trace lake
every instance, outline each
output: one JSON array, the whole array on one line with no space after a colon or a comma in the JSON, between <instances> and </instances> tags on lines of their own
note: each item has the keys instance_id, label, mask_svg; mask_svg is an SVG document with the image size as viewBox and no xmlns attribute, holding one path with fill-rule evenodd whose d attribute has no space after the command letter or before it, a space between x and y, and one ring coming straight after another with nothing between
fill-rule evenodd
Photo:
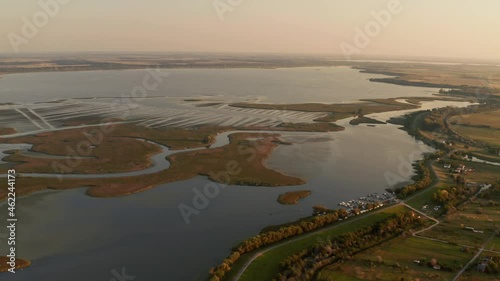
<instances>
[{"instance_id":1,"label":"lake","mask_svg":"<svg viewBox=\"0 0 500 281\"><path fill-rule=\"evenodd\" d=\"M387 187L408 182L413 174L410 162L433 150L394 125L388 124L372 127L364 125L350 126L347 119L337 123L346 127L346 131L327 133L282 133L282 138L294 145L279 145L266 162L267 166L288 174L303 178L308 182L301 186L277 187L227 186L186 224L177 206L182 203L192 205L195 189L202 190L208 180L201 176L188 180L162 185L146 192L118 198L98 199L85 196L83 188L64 191L44 191L19 199L17 203L18 225L17 234L18 256L32 261L32 266L15 274L1 274L0 280L26 281L39 280L66 280L70 281L113 280L112 269L120 273L123 268L138 281L181 281L205 280L209 268L219 263L237 243L257 233L265 226L289 222L311 214L313 205L321 204L336 209L338 203L376 192L383 192ZM259 69L167 69L170 75L154 94L182 99L198 97L228 101L239 100L282 103L311 102L341 102L367 98L414 96L428 95L438 90L368 82L369 78L382 76L362 73L345 67L327 68ZM114 97L128 91L143 79L145 70L105 71L15 74L0 79L0 95L4 102L32 103L64 98L97 97ZM280 193L310 188L313 194L294 206L279 205L276 200ZM166 98L150 104L145 100L143 106L160 108L173 100ZM383 121L404 112L393 112L370 115ZM437 102L425 104L429 108L449 105L465 106L465 103ZM387 179L395 175L400 180L395 183ZM1 211L0 221L5 221L6 211ZM7 209L6 202L1 202L0 209ZM0 254L6 254L3 244Z\"/></svg>"}]
</instances>

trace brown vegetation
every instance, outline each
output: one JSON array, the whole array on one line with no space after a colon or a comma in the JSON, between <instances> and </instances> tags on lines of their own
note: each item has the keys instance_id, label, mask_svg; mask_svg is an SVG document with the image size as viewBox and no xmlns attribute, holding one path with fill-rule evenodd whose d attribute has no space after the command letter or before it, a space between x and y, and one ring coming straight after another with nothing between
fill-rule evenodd
<instances>
[{"instance_id":1,"label":"brown vegetation","mask_svg":"<svg viewBox=\"0 0 500 281\"><path fill-rule=\"evenodd\" d=\"M20 196L44 189L65 189L79 187L89 187L86 194L97 197L110 197L126 195L146 190L163 183L167 183L191 178L197 175L203 175L214 181L227 184L268 186L299 185L305 182L301 179L288 176L266 168L263 164L263 160L267 158L279 140L277 135L271 134L266 135L250 133L239 133L230 136L230 144L225 146L213 149L203 149L175 154L168 157L171 164L170 169L147 175L130 177L97 179L65 179L60 181L56 178L43 178L17 177L17 194ZM170 131L176 133L171 136L166 136L160 141L167 142L173 140L180 146L183 139L175 140L174 137L182 131L176 129ZM5 199L6 191L0 191L0 198ZM204 130L192 131L196 135ZM254 141L246 140L249 138L259 138ZM197 143L202 146L201 138ZM184 136L188 141L190 137ZM117 128L116 132L121 132Z\"/></svg>"},{"instance_id":2,"label":"brown vegetation","mask_svg":"<svg viewBox=\"0 0 500 281\"><path fill-rule=\"evenodd\" d=\"M0 128L0 135L7 135L16 133L16 130L12 128Z\"/></svg>"},{"instance_id":3,"label":"brown vegetation","mask_svg":"<svg viewBox=\"0 0 500 281\"><path fill-rule=\"evenodd\" d=\"M0 272L6 272L8 271L10 267L7 263L10 261L9 257L4 256L0 256ZM16 259L16 264L15 269L21 269L30 266L31 262L27 260L21 259Z\"/></svg>"},{"instance_id":4,"label":"brown vegetation","mask_svg":"<svg viewBox=\"0 0 500 281\"><path fill-rule=\"evenodd\" d=\"M137 171L145 169L151 165L150 157L162 151L157 145L139 139L147 139L175 149L184 148L203 147L213 143L215 133L225 130L221 128L205 128L197 130L177 129L160 130L138 126L121 124L106 127L100 126L48 132L2 140L2 143L26 143L33 144L32 151L53 155L66 156L67 161L59 161L60 165L56 167L71 166L71 169L59 168L54 168L55 159L45 158L34 158L15 153L9 156L4 160L19 163L13 168L22 173L72 173L89 174ZM68 161L78 161L78 165L66 165Z\"/></svg>"},{"instance_id":5,"label":"brown vegetation","mask_svg":"<svg viewBox=\"0 0 500 281\"><path fill-rule=\"evenodd\" d=\"M312 191L308 190L299 190L301 191L297 191L287 192L283 194L279 195L278 200L279 203L288 205L292 205L297 204L299 200L304 198L310 195Z\"/></svg>"}]
</instances>

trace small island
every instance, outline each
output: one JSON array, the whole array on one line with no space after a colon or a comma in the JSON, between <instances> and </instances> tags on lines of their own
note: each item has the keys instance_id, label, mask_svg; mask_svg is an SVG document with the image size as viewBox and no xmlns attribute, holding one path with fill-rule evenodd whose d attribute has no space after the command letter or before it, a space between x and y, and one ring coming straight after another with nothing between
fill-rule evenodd
<instances>
[{"instance_id":1,"label":"small island","mask_svg":"<svg viewBox=\"0 0 500 281\"><path fill-rule=\"evenodd\" d=\"M287 192L283 194L280 194L278 198L278 202L285 205L293 205L297 204L299 200L305 198L311 194L311 190L299 190L301 191L297 191Z\"/></svg>"},{"instance_id":2,"label":"small island","mask_svg":"<svg viewBox=\"0 0 500 281\"><path fill-rule=\"evenodd\" d=\"M0 256L0 272L8 272L10 268L11 268L9 264L10 258L6 256ZM23 259L16 259L15 264L16 264L15 269L22 269L27 267L31 265L31 262L27 260Z\"/></svg>"},{"instance_id":3,"label":"small island","mask_svg":"<svg viewBox=\"0 0 500 281\"><path fill-rule=\"evenodd\" d=\"M371 118L362 116L358 116L360 117L355 118L351 120L350 120L349 124L353 125L366 124L385 124L387 123Z\"/></svg>"}]
</instances>

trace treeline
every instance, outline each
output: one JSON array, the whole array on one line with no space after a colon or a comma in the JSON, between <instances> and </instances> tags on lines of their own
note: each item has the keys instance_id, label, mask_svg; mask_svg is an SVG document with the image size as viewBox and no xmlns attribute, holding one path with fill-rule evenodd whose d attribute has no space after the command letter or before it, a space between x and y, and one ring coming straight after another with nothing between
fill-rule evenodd
<instances>
[{"instance_id":1,"label":"treeline","mask_svg":"<svg viewBox=\"0 0 500 281\"><path fill-rule=\"evenodd\" d=\"M414 178L415 182L407 185L403 187L394 189L394 193L401 199L406 197L415 192L426 188L430 186L432 182L431 173L430 169L426 166L425 162L431 159L427 159L422 161L417 162L414 166L416 167L417 173L416 177Z\"/></svg>"},{"instance_id":2,"label":"treeline","mask_svg":"<svg viewBox=\"0 0 500 281\"><path fill-rule=\"evenodd\" d=\"M422 224L422 220L412 213L407 212L392 216L374 224L363 228L357 231L349 232L336 237L330 240L304 250L287 258L280 263L280 271L273 281L300 280L312 280L318 270L327 265L337 262L341 262L349 259L354 255L361 251L378 244L407 230L413 228Z\"/></svg>"},{"instance_id":3,"label":"treeline","mask_svg":"<svg viewBox=\"0 0 500 281\"><path fill-rule=\"evenodd\" d=\"M442 205L445 211L448 211L454 209L454 207L465 201L473 196L477 189L476 187L468 187L464 185L459 185L451 187L445 187L441 188L435 192L432 196L432 200L438 204Z\"/></svg>"},{"instance_id":4,"label":"treeline","mask_svg":"<svg viewBox=\"0 0 500 281\"><path fill-rule=\"evenodd\" d=\"M331 210L324 209L329 212L321 216L316 216L308 220L302 220L292 224L282 227L277 230L265 232L250 238L244 241L232 251L230 255L219 265L209 270L209 281L215 281L224 280L231 267L240 257L242 255L265 246L308 232L310 232L335 222L340 218L344 218L348 216L348 213L345 209Z\"/></svg>"}]
</instances>

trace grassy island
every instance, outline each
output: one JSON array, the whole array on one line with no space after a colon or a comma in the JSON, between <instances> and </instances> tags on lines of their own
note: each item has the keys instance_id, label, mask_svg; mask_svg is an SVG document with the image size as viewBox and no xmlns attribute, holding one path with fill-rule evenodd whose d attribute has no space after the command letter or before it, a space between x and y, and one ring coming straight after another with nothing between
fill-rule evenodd
<instances>
[{"instance_id":1,"label":"grassy island","mask_svg":"<svg viewBox=\"0 0 500 281\"><path fill-rule=\"evenodd\" d=\"M299 190L301 191L297 191L287 192L283 194L279 195L278 200L279 203L287 205L293 205L297 204L299 200L305 198L311 194L311 190Z\"/></svg>"},{"instance_id":2,"label":"grassy island","mask_svg":"<svg viewBox=\"0 0 500 281\"><path fill-rule=\"evenodd\" d=\"M12 128L0 128L0 135L7 135L16 133L16 130Z\"/></svg>"},{"instance_id":3,"label":"grassy island","mask_svg":"<svg viewBox=\"0 0 500 281\"><path fill-rule=\"evenodd\" d=\"M9 257L4 256L0 256L0 272L9 272L7 271L11 268L10 267L8 263L10 261ZM16 270L25 268L31 265L31 262L27 260L23 259L16 259L15 264L16 262L15 270L16 268Z\"/></svg>"}]
</instances>

